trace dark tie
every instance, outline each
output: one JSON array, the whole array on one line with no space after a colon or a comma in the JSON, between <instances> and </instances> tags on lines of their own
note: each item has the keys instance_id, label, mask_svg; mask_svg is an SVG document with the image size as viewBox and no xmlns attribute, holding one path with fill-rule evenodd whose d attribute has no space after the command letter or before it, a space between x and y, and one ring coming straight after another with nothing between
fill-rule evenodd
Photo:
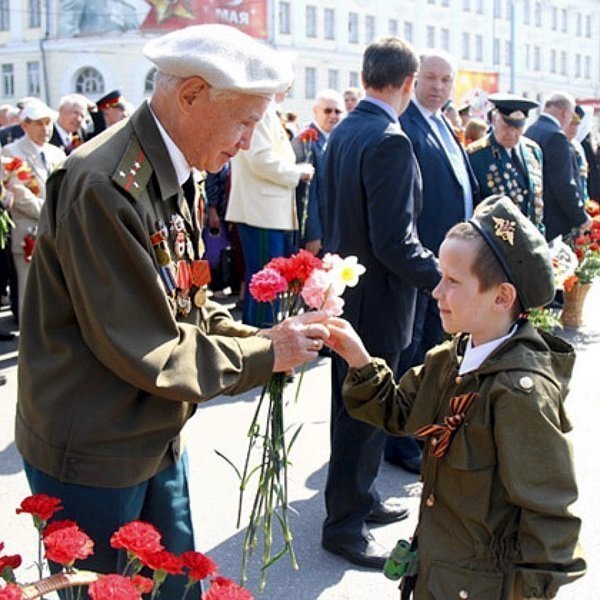
<instances>
[{"instance_id":1,"label":"dark tie","mask_svg":"<svg viewBox=\"0 0 600 600\"><path fill-rule=\"evenodd\" d=\"M526 172L518 152L517 152L516 148L513 147L510 154L511 154L511 158L515 167L522 176L526 177Z\"/></svg>"},{"instance_id":2,"label":"dark tie","mask_svg":"<svg viewBox=\"0 0 600 600\"><path fill-rule=\"evenodd\" d=\"M190 210L190 214L194 215L193 214L194 210L195 190L195 185L192 173L187 179L181 186L187 203Z\"/></svg>"},{"instance_id":3,"label":"dark tie","mask_svg":"<svg viewBox=\"0 0 600 600\"><path fill-rule=\"evenodd\" d=\"M42 150L40 153L40 158L44 168L47 172L48 174L50 173L50 169L48 164L46 160L45 154Z\"/></svg>"}]
</instances>

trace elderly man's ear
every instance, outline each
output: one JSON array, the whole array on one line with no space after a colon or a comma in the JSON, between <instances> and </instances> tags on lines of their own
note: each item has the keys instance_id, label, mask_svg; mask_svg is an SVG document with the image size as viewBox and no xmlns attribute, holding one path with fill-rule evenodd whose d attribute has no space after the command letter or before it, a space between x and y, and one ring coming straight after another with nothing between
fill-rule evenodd
<instances>
[{"instance_id":1,"label":"elderly man's ear","mask_svg":"<svg viewBox=\"0 0 600 600\"><path fill-rule=\"evenodd\" d=\"M186 78L177 89L177 100L181 110L184 112L188 112L193 107L194 103L201 99L207 99L209 91L211 86L202 77L196 76L194 77Z\"/></svg>"}]
</instances>

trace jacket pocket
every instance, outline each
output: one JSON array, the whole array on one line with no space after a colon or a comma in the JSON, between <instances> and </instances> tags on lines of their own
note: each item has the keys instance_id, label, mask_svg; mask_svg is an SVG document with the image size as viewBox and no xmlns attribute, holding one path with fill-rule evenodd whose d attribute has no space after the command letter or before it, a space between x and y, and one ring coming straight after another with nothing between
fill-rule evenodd
<instances>
[{"instance_id":1,"label":"jacket pocket","mask_svg":"<svg viewBox=\"0 0 600 600\"><path fill-rule=\"evenodd\" d=\"M493 437L492 428L488 426L482 426L467 421L460 426L455 432L445 457L449 466L454 469L465 471L471 471L490 468L496 465L497 461L495 442Z\"/></svg>"},{"instance_id":2,"label":"jacket pocket","mask_svg":"<svg viewBox=\"0 0 600 600\"><path fill-rule=\"evenodd\" d=\"M503 586L503 574L499 572L481 571L475 571L440 562L434 561L431 567L427 583L427 588L435 600L500 600Z\"/></svg>"}]
</instances>

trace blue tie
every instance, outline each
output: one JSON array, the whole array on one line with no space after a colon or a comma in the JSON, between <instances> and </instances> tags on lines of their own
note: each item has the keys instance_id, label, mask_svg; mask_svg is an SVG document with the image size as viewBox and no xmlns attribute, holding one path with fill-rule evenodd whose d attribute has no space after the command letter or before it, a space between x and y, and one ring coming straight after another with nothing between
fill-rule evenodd
<instances>
[{"instance_id":1,"label":"blue tie","mask_svg":"<svg viewBox=\"0 0 600 600\"><path fill-rule=\"evenodd\" d=\"M431 118L434 122L454 171L463 189L465 216L466 220L472 216L473 208L472 192L467 170L464 161L462 154L459 149L456 141L452 136L448 128L441 118L432 113Z\"/></svg>"}]
</instances>

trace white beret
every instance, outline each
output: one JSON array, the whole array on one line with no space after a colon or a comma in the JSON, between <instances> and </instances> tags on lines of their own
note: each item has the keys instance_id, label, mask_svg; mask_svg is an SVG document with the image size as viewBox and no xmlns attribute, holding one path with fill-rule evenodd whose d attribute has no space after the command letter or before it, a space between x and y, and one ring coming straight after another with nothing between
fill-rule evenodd
<instances>
[{"instance_id":1,"label":"white beret","mask_svg":"<svg viewBox=\"0 0 600 600\"><path fill-rule=\"evenodd\" d=\"M189 26L169 33L147 43L143 50L145 56L154 63L159 71L184 78L195 76L200 76L216 89L229 90L253 95L270 96L291 84L293 77L292 66L288 60L275 50L232 27L216 24Z\"/></svg>"}]
</instances>

